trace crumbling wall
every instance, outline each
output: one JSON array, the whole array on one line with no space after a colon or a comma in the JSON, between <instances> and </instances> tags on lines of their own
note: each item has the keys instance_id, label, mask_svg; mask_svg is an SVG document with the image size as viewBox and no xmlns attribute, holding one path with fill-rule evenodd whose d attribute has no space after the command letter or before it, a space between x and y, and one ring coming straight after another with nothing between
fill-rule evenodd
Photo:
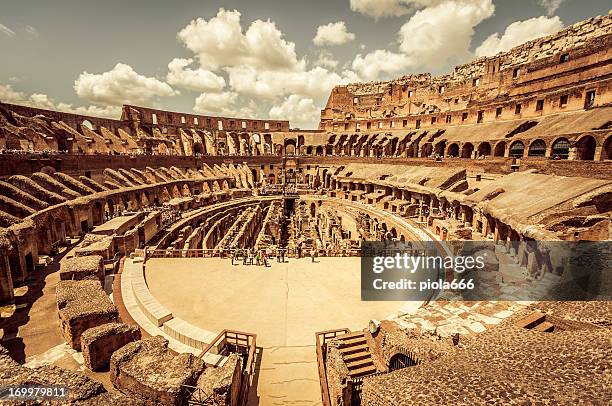
<instances>
[{"instance_id":1,"label":"crumbling wall","mask_svg":"<svg viewBox=\"0 0 612 406\"><path fill-rule=\"evenodd\" d=\"M81 345L85 366L93 371L102 370L109 366L111 356L117 350L127 344L141 339L140 329L136 326L131 326L121 323L108 323L86 330L81 337Z\"/></svg>"}]
</instances>

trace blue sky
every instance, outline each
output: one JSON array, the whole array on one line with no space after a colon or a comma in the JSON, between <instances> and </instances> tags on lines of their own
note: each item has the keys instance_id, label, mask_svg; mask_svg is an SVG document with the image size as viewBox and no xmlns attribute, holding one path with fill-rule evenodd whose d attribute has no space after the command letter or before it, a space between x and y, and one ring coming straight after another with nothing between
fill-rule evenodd
<instances>
[{"instance_id":1,"label":"blue sky","mask_svg":"<svg viewBox=\"0 0 612 406\"><path fill-rule=\"evenodd\" d=\"M494 54L530 39L554 32L577 21L608 12L610 3L603 1L557 0L432 0L224 1L184 0L180 1L0 0L0 100L68 111L116 117L123 102L174 110L206 114L250 116L261 118L285 118L301 128L314 128L331 89L335 84L371 80L382 80L425 71L437 74L450 72L455 64L468 62L477 56Z\"/></svg>"}]
</instances>

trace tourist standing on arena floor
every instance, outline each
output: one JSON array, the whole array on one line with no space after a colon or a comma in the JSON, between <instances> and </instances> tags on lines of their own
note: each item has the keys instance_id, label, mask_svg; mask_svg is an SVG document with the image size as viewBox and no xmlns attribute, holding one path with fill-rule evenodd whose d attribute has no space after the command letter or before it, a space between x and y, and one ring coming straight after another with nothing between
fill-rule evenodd
<instances>
[{"instance_id":1,"label":"tourist standing on arena floor","mask_svg":"<svg viewBox=\"0 0 612 406\"><path fill-rule=\"evenodd\" d=\"M310 250L311 262L314 263L315 261L316 251L314 247Z\"/></svg>"}]
</instances>

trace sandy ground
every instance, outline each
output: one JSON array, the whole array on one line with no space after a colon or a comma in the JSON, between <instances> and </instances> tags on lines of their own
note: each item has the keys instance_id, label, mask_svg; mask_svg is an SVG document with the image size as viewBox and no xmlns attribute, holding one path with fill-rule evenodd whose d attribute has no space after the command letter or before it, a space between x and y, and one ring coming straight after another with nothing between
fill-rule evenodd
<instances>
[{"instance_id":1,"label":"sandy ground","mask_svg":"<svg viewBox=\"0 0 612 406\"><path fill-rule=\"evenodd\" d=\"M199 327L216 332L227 329L256 333L259 350L257 393L252 393L252 403L259 401L260 405L321 404L316 360L315 332L345 327L354 330L364 329L371 318L382 319L398 312L403 302L362 302L360 298L360 258L318 258L314 265L309 258L291 259L284 263L270 262L271 267L232 265L229 259L150 259L146 265L146 277L149 288L153 295L176 316Z\"/></svg>"}]
</instances>

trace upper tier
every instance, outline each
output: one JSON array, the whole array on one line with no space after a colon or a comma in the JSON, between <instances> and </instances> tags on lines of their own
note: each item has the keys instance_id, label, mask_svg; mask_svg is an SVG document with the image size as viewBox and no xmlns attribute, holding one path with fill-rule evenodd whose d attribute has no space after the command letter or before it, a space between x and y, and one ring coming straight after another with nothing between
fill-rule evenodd
<instances>
[{"instance_id":1,"label":"upper tier","mask_svg":"<svg viewBox=\"0 0 612 406\"><path fill-rule=\"evenodd\" d=\"M359 130L369 125L378 128L416 127L418 122L442 121L455 124L472 123L517 117L534 117L569 110L576 110L610 103L610 64L612 53L612 14L581 21L554 34L531 41L494 56L480 58L468 64L456 66L451 74L435 77L428 74L407 75L395 80L380 82L361 83L337 86L331 92L326 107L321 113L320 129L328 131Z\"/></svg>"}]
</instances>

